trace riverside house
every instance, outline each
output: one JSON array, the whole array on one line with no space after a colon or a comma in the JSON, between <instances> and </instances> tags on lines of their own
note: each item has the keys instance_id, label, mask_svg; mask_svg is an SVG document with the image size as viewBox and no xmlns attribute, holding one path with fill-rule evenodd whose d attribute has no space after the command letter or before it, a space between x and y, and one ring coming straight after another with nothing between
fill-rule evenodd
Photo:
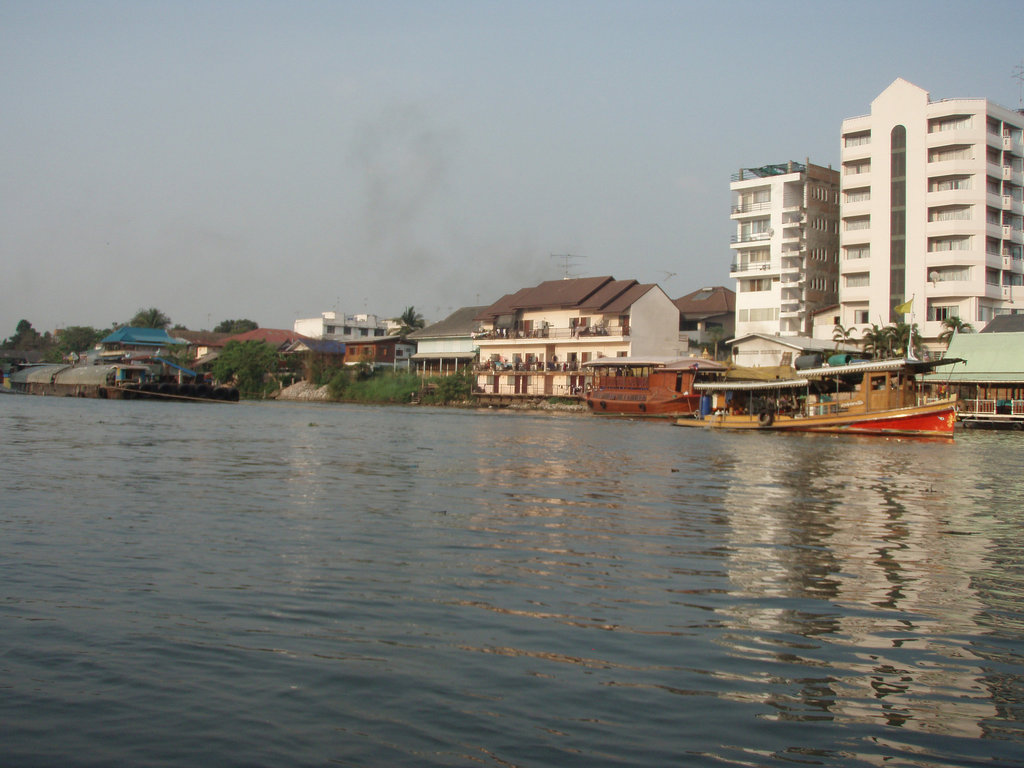
<instances>
[{"instance_id":1,"label":"riverside house","mask_svg":"<svg viewBox=\"0 0 1024 768\"><path fill-rule=\"evenodd\" d=\"M519 396L569 396L581 394L585 386L582 363L608 357L653 356L681 357L687 355L687 339L679 331L679 310L659 286L604 276L549 281L505 296L476 315L480 327L475 340L480 352L477 367L477 390L481 394L513 398Z\"/></svg>"}]
</instances>

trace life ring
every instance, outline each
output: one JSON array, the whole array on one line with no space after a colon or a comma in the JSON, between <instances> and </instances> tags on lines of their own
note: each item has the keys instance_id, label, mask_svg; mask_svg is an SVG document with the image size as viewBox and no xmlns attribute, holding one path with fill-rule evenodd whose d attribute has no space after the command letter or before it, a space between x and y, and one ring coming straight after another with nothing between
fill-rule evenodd
<instances>
[{"instance_id":1,"label":"life ring","mask_svg":"<svg viewBox=\"0 0 1024 768\"><path fill-rule=\"evenodd\" d=\"M758 418L759 425L762 427L771 427L774 421L774 416L770 411L765 411L760 414Z\"/></svg>"}]
</instances>

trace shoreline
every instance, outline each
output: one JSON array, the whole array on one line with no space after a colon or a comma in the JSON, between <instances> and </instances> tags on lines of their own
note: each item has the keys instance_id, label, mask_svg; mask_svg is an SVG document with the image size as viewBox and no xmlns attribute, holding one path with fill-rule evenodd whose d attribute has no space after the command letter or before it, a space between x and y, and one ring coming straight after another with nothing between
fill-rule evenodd
<instances>
[{"instance_id":1,"label":"shoreline","mask_svg":"<svg viewBox=\"0 0 1024 768\"><path fill-rule=\"evenodd\" d=\"M337 400L330 397L327 385L317 387L308 382L301 381L280 390L268 399L290 402L307 402L363 404L376 404L362 401L348 400ZM539 411L554 411L572 413L589 413L589 408L583 403L553 403L543 401L535 402L514 403L499 407L504 410ZM476 409L496 407L469 400L443 404L432 404L433 407L466 408ZM418 403L389 403L387 404L412 406Z\"/></svg>"}]
</instances>

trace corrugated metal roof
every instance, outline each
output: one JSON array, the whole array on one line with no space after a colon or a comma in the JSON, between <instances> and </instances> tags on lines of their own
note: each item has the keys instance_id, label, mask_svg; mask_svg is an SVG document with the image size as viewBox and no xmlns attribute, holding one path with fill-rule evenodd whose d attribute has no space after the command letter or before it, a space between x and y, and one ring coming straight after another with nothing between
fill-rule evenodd
<instances>
[{"instance_id":1,"label":"corrugated metal roof","mask_svg":"<svg viewBox=\"0 0 1024 768\"><path fill-rule=\"evenodd\" d=\"M947 352L947 358L960 358L964 361L950 370L928 374L926 380L935 382L968 383L1013 383L1024 384L1024 332L1003 332L984 334L955 334L951 340Z\"/></svg>"},{"instance_id":2,"label":"corrugated metal roof","mask_svg":"<svg viewBox=\"0 0 1024 768\"><path fill-rule=\"evenodd\" d=\"M802 378L800 379L792 379L757 382L749 381L731 381L715 383L695 383L693 389L701 391L745 391L775 389L789 389L805 387L810 383L808 379Z\"/></svg>"},{"instance_id":3,"label":"corrugated metal roof","mask_svg":"<svg viewBox=\"0 0 1024 768\"><path fill-rule=\"evenodd\" d=\"M50 364L46 365L34 366L13 372L10 376L11 383L49 383L54 376L61 371L70 367L64 364Z\"/></svg>"}]
</instances>

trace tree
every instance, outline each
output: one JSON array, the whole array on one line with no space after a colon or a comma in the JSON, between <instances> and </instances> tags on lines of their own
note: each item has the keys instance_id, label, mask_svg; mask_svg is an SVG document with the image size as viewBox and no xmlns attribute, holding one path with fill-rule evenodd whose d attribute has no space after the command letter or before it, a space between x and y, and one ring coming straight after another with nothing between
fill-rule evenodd
<instances>
[{"instance_id":1,"label":"tree","mask_svg":"<svg viewBox=\"0 0 1024 768\"><path fill-rule=\"evenodd\" d=\"M834 329L832 338L835 343L835 351L838 352L839 344L848 344L854 341L853 336L856 331L855 327L851 326L847 328L836 322Z\"/></svg>"},{"instance_id":2,"label":"tree","mask_svg":"<svg viewBox=\"0 0 1024 768\"><path fill-rule=\"evenodd\" d=\"M3 346L15 350L36 350L46 346L47 340L45 336L39 334L26 319L22 319L17 323L15 332L12 336L5 340Z\"/></svg>"},{"instance_id":3,"label":"tree","mask_svg":"<svg viewBox=\"0 0 1024 768\"><path fill-rule=\"evenodd\" d=\"M871 324L870 328L865 330L862 335L862 341L865 354L869 354L873 358L878 358L882 356L889 347L889 334L886 329L876 324Z\"/></svg>"},{"instance_id":4,"label":"tree","mask_svg":"<svg viewBox=\"0 0 1024 768\"><path fill-rule=\"evenodd\" d=\"M887 326L890 342L889 353L907 357L911 351L919 354L923 349L919 328L916 323L908 324L902 321L898 321L892 325Z\"/></svg>"},{"instance_id":5,"label":"tree","mask_svg":"<svg viewBox=\"0 0 1024 768\"><path fill-rule=\"evenodd\" d=\"M425 321L422 315L416 312L414 306L408 306L400 316L391 320L400 324L399 334L403 339L410 333L418 329L425 327Z\"/></svg>"},{"instance_id":6,"label":"tree","mask_svg":"<svg viewBox=\"0 0 1024 768\"><path fill-rule=\"evenodd\" d=\"M135 315L128 323L130 327L167 329L171 324L171 319L157 308L153 307L148 309L139 309Z\"/></svg>"},{"instance_id":7,"label":"tree","mask_svg":"<svg viewBox=\"0 0 1024 768\"><path fill-rule=\"evenodd\" d=\"M231 319L220 322L213 330L213 332L222 333L228 333L234 335L258 329L259 327L256 322L248 319Z\"/></svg>"},{"instance_id":8,"label":"tree","mask_svg":"<svg viewBox=\"0 0 1024 768\"><path fill-rule=\"evenodd\" d=\"M93 327L85 326L69 326L58 333L55 348L62 358L72 354L79 354L92 348L103 338L104 334Z\"/></svg>"},{"instance_id":9,"label":"tree","mask_svg":"<svg viewBox=\"0 0 1024 768\"><path fill-rule=\"evenodd\" d=\"M231 341L226 345L212 367L213 377L222 382L235 381L240 393L244 396L251 397L262 395L266 375L277 370L278 356L276 349L266 342L252 340L244 342Z\"/></svg>"},{"instance_id":10,"label":"tree","mask_svg":"<svg viewBox=\"0 0 1024 768\"><path fill-rule=\"evenodd\" d=\"M938 340L944 343L948 346L954 335L958 333L972 333L974 329L972 325L963 321L956 315L946 317L942 322L944 329L938 336Z\"/></svg>"}]
</instances>

